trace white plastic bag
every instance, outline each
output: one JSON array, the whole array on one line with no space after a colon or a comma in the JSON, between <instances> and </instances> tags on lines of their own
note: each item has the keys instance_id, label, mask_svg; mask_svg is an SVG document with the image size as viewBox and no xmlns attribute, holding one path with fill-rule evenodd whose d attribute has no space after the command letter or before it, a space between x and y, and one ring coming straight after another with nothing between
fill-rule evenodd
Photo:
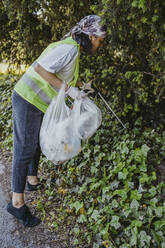
<instances>
[{"instance_id":1,"label":"white plastic bag","mask_svg":"<svg viewBox=\"0 0 165 248\"><path fill-rule=\"evenodd\" d=\"M80 99L76 99L74 103L73 110L72 109L75 122L75 132L77 135L79 137L84 140L88 139L94 134L101 124L102 120L102 115L100 110L93 101L92 101L86 96Z\"/></svg>"},{"instance_id":2,"label":"white plastic bag","mask_svg":"<svg viewBox=\"0 0 165 248\"><path fill-rule=\"evenodd\" d=\"M40 143L41 149L44 155L50 160L56 164L60 162L68 160L77 155L81 149L81 142L80 138L76 135L74 127L74 122L71 110L66 106L65 101L65 84L60 90L58 96L52 100L44 116L40 132Z\"/></svg>"},{"instance_id":3,"label":"white plastic bag","mask_svg":"<svg viewBox=\"0 0 165 248\"><path fill-rule=\"evenodd\" d=\"M90 138L96 131L100 125L102 120L101 110L96 106L94 102L90 100L87 96L83 96L78 98L74 101L73 109L68 108L65 102L65 85L63 85L59 92L58 96L52 100L44 116L40 132L40 143L41 149L44 155L50 160L56 164L71 159L79 153L81 149L81 139L85 140Z\"/></svg>"}]
</instances>

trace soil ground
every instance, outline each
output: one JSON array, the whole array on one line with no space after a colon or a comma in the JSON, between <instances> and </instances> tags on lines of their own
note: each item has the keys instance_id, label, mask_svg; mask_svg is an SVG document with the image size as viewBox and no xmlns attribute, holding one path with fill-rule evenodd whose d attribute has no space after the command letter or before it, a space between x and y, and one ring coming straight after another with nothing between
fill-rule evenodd
<instances>
[{"instance_id":1,"label":"soil ground","mask_svg":"<svg viewBox=\"0 0 165 248\"><path fill-rule=\"evenodd\" d=\"M31 228L25 228L12 216L6 211L6 204L10 201L11 197L11 156L10 152L3 153L0 151L0 191L0 247L3 248L64 248L68 247L70 248L72 247L63 240L62 234L52 232L46 227L45 223L42 223L38 226ZM30 202L32 202L34 196L29 192L26 196L26 201L27 205L29 205L31 210L33 214L38 215L36 210L31 206Z\"/></svg>"}]
</instances>

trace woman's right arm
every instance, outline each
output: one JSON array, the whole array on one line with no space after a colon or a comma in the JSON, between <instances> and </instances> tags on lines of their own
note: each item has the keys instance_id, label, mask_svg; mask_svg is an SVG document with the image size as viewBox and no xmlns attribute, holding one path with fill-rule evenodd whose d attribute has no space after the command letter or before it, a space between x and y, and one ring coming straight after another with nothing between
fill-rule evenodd
<instances>
[{"instance_id":1,"label":"woman's right arm","mask_svg":"<svg viewBox=\"0 0 165 248\"><path fill-rule=\"evenodd\" d=\"M36 72L50 84L56 87L57 88L61 88L61 87L63 83L63 81L57 78L54 73L52 73L44 69L41 65L37 63L35 67L34 68L35 72ZM68 87L67 84L65 89L66 91Z\"/></svg>"}]
</instances>

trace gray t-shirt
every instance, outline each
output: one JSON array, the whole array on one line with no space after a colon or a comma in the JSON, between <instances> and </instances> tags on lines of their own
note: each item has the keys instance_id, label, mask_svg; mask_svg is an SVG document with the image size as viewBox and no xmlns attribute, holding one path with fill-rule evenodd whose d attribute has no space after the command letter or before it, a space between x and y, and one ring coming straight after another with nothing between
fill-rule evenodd
<instances>
[{"instance_id":1,"label":"gray t-shirt","mask_svg":"<svg viewBox=\"0 0 165 248\"><path fill-rule=\"evenodd\" d=\"M76 59L78 55L78 51L77 47L71 44L59 44L49 52L42 58L37 62L46 70L50 72L55 74L58 78L68 83L71 81L72 81L74 74L76 66Z\"/></svg>"}]
</instances>

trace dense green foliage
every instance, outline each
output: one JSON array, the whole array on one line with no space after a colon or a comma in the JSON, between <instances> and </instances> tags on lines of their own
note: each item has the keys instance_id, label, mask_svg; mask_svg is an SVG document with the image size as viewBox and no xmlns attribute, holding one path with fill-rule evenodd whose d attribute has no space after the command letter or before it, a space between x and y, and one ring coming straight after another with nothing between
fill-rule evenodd
<instances>
[{"instance_id":1,"label":"dense green foliage","mask_svg":"<svg viewBox=\"0 0 165 248\"><path fill-rule=\"evenodd\" d=\"M164 44L165 38L165 18L164 14L165 8L165 2L161 1L151 0L147 1L143 0L131 0L127 1L121 0L111 1L107 0L97 1L88 0L82 1L74 1L70 0L65 2L49 0L50 1L41 0L37 1L19 0L16 1L4 0L0 2L0 16L1 20L0 24L1 30L0 40L1 44L0 50L1 58L16 64L30 64L50 42L58 40L69 31L72 26L85 15L97 13L103 17L103 21L107 26L107 37L105 41L105 47L100 52L97 57L85 56L82 55L81 66L81 79L87 80L95 78L95 83L100 90L106 95L109 101L113 102L117 112L126 120L133 121L142 115L150 122L159 122L160 113L163 109L163 105L165 88L165 48Z\"/></svg>"},{"instance_id":2,"label":"dense green foliage","mask_svg":"<svg viewBox=\"0 0 165 248\"><path fill-rule=\"evenodd\" d=\"M159 115L152 114L159 109L163 110L163 101L165 81L165 47L164 43L165 31L165 18L164 14L165 8L165 2L152 0L147 1L143 0L126 1L118 0L116 1L102 1L101 6L96 6L97 11L102 15L108 27L108 31L110 43L106 45L110 56L104 56L104 69L100 75L106 86L110 83L109 90L110 88L109 94L113 96L113 101L115 101L116 94L119 97L122 111L122 115L130 116L132 118L143 115L150 123L153 119L159 121Z\"/></svg>"},{"instance_id":3,"label":"dense green foliage","mask_svg":"<svg viewBox=\"0 0 165 248\"><path fill-rule=\"evenodd\" d=\"M60 0L51 0L47 1L43 0L34 1L24 0L18 0L14 1L8 0L3 0L0 4L0 22L1 32L0 39L1 45L0 49L1 59L6 59L12 63L20 64L21 63L26 64L30 64L41 52L50 42L59 40L65 34L69 31L72 26L76 24L77 20L78 20L87 14L86 8L90 10L90 4L92 1L88 0L82 1L84 2L78 0L76 1L69 0L62 3Z\"/></svg>"},{"instance_id":4,"label":"dense green foliage","mask_svg":"<svg viewBox=\"0 0 165 248\"><path fill-rule=\"evenodd\" d=\"M72 247L100 247L103 243L105 248L150 247L165 248L165 206L164 202L165 196L164 172L165 140L164 96L165 88L165 2L154 0L118 0L114 1L106 0L96 1L92 0L78 1L69 0L65 2L51 0L47 1L43 0L34 1L20 0L15 1L3 0L0 4L0 25L1 29L0 40L1 45L0 49L1 58L17 64L30 64L50 42L58 40L83 16L94 13L101 15L107 27L107 35L104 48L95 56L87 56L81 53L80 78L86 82L94 78L94 83L105 97L119 116L127 124L127 129L122 130L120 125L111 114L107 114L107 110L98 99L94 99L102 109L103 117L102 125L96 134L84 146L80 155L60 167L56 167L42 157L40 173L45 177L50 175L56 178L56 184L47 183L47 189L41 193L34 203L40 212L42 217L54 231L72 222L70 232ZM0 121L1 145L11 150L12 140L11 101L11 91L13 84L17 80L16 76L10 75L5 78L1 77L0 90ZM55 202L59 203L58 208Z\"/></svg>"},{"instance_id":5,"label":"dense green foliage","mask_svg":"<svg viewBox=\"0 0 165 248\"><path fill-rule=\"evenodd\" d=\"M165 155L165 133L163 130L162 122L154 129L148 127L142 128L142 117L136 121L134 128L130 129L128 124L125 130L121 129L117 122L112 120L102 104L99 100L97 104L101 107L103 115L103 121L101 127L90 141L84 144L81 152L78 156L61 166L55 166L44 157L41 160L40 173L43 178L55 178L55 183L51 183L47 181L46 189L38 194L33 202L40 212L41 216L52 230L59 231L61 226L68 227L66 231L71 238L72 247L90 247L99 248L103 243L105 247L120 247L124 248L135 247L165 247L165 239L164 235L165 229L165 175L160 175L165 170L160 171L158 166L163 165L163 159ZM10 75L4 78L1 76L0 90L1 114L0 118L1 136L1 145L5 148L11 149L12 141L11 100L11 91L13 87L13 81L16 81L16 76Z\"/></svg>"},{"instance_id":6,"label":"dense green foliage","mask_svg":"<svg viewBox=\"0 0 165 248\"><path fill-rule=\"evenodd\" d=\"M9 75L3 76L5 75L0 75L0 93L1 91L0 98L0 131L1 135L0 138L0 142L3 142L3 148L4 146L6 150L7 149L11 150L12 142L12 114L11 97L15 75Z\"/></svg>"}]
</instances>

